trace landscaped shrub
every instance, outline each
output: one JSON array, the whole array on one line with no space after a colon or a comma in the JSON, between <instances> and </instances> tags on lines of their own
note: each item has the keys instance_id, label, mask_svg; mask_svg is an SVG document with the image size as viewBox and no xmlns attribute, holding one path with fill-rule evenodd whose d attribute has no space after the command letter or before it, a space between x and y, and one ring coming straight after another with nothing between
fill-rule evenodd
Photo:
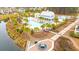
<instances>
[{"instance_id":1,"label":"landscaped shrub","mask_svg":"<svg viewBox=\"0 0 79 59\"><path fill-rule=\"evenodd\" d=\"M5 21L3 22L7 22L9 19L9 18L7 18L3 20Z\"/></svg>"},{"instance_id":2,"label":"landscaped shrub","mask_svg":"<svg viewBox=\"0 0 79 59\"><path fill-rule=\"evenodd\" d=\"M46 19L42 17L38 17L42 20L44 20Z\"/></svg>"},{"instance_id":3,"label":"landscaped shrub","mask_svg":"<svg viewBox=\"0 0 79 59\"><path fill-rule=\"evenodd\" d=\"M14 19L12 20L14 25L17 25L17 19Z\"/></svg>"},{"instance_id":4,"label":"landscaped shrub","mask_svg":"<svg viewBox=\"0 0 79 59\"><path fill-rule=\"evenodd\" d=\"M66 24L67 22L67 20L62 20L64 21L60 23L56 25L55 24L55 28L57 28Z\"/></svg>"},{"instance_id":5,"label":"landscaped shrub","mask_svg":"<svg viewBox=\"0 0 79 59\"><path fill-rule=\"evenodd\" d=\"M56 29L56 25L54 24L52 24L52 28L55 29Z\"/></svg>"},{"instance_id":6,"label":"landscaped shrub","mask_svg":"<svg viewBox=\"0 0 79 59\"><path fill-rule=\"evenodd\" d=\"M70 31L70 36L77 38L79 38L79 36L74 33L74 31Z\"/></svg>"},{"instance_id":7,"label":"landscaped shrub","mask_svg":"<svg viewBox=\"0 0 79 59\"><path fill-rule=\"evenodd\" d=\"M16 29L17 32L21 31L19 30L21 29Z\"/></svg>"},{"instance_id":8,"label":"landscaped shrub","mask_svg":"<svg viewBox=\"0 0 79 59\"><path fill-rule=\"evenodd\" d=\"M74 32L75 31L70 31L70 36L75 37Z\"/></svg>"},{"instance_id":9,"label":"landscaped shrub","mask_svg":"<svg viewBox=\"0 0 79 59\"><path fill-rule=\"evenodd\" d=\"M23 31L22 29L17 29L15 30L21 34Z\"/></svg>"},{"instance_id":10,"label":"landscaped shrub","mask_svg":"<svg viewBox=\"0 0 79 59\"><path fill-rule=\"evenodd\" d=\"M79 32L75 32L77 33L74 33L76 37L78 37L79 39Z\"/></svg>"},{"instance_id":11,"label":"landscaped shrub","mask_svg":"<svg viewBox=\"0 0 79 59\"><path fill-rule=\"evenodd\" d=\"M54 18L54 22L56 22L57 24L58 20L58 16L55 16Z\"/></svg>"},{"instance_id":12,"label":"landscaped shrub","mask_svg":"<svg viewBox=\"0 0 79 59\"><path fill-rule=\"evenodd\" d=\"M40 26L43 28L46 26L44 24Z\"/></svg>"},{"instance_id":13,"label":"landscaped shrub","mask_svg":"<svg viewBox=\"0 0 79 59\"><path fill-rule=\"evenodd\" d=\"M34 30L32 28L31 33L31 35L34 34Z\"/></svg>"},{"instance_id":14,"label":"landscaped shrub","mask_svg":"<svg viewBox=\"0 0 79 59\"><path fill-rule=\"evenodd\" d=\"M36 32L38 32L40 29L37 27L35 27L34 30Z\"/></svg>"},{"instance_id":15,"label":"landscaped shrub","mask_svg":"<svg viewBox=\"0 0 79 59\"><path fill-rule=\"evenodd\" d=\"M28 19L24 19L24 20L27 24L28 20Z\"/></svg>"},{"instance_id":16,"label":"landscaped shrub","mask_svg":"<svg viewBox=\"0 0 79 59\"><path fill-rule=\"evenodd\" d=\"M68 20L67 19L63 19L63 24L67 23Z\"/></svg>"},{"instance_id":17,"label":"landscaped shrub","mask_svg":"<svg viewBox=\"0 0 79 59\"><path fill-rule=\"evenodd\" d=\"M19 33L20 31L20 34L24 31L20 29Z\"/></svg>"}]
</instances>

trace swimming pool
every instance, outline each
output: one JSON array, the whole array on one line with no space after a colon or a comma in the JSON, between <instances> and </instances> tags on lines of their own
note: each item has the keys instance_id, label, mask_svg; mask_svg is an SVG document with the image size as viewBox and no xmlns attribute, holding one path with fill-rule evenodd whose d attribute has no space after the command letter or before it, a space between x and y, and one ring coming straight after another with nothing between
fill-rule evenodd
<instances>
[{"instance_id":1,"label":"swimming pool","mask_svg":"<svg viewBox=\"0 0 79 59\"><path fill-rule=\"evenodd\" d=\"M56 23L52 20L44 22L46 23L40 22L41 23L33 21L33 19L37 20L38 21L40 19L36 19L32 17L28 17L29 22L27 23L30 25L34 28L35 27L39 27L43 24L48 23L53 24ZM59 21L63 21L63 19L69 18L69 16L59 15L58 17Z\"/></svg>"},{"instance_id":2,"label":"swimming pool","mask_svg":"<svg viewBox=\"0 0 79 59\"><path fill-rule=\"evenodd\" d=\"M30 21L27 23L33 27L39 27L43 24L45 23L39 23L32 20L34 18L29 17L28 20Z\"/></svg>"}]
</instances>

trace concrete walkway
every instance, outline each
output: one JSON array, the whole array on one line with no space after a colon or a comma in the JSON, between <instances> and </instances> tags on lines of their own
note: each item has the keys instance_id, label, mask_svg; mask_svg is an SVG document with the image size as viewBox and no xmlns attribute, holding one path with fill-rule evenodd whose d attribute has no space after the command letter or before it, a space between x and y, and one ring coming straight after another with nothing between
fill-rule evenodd
<instances>
[{"instance_id":1,"label":"concrete walkway","mask_svg":"<svg viewBox=\"0 0 79 59\"><path fill-rule=\"evenodd\" d=\"M77 19L77 20L69 25L64 29L57 34L51 38L54 42L55 41L64 34L74 26L79 22L79 19ZM55 47L53 45L50 50L51 50Z\"/></svg>"},{"instance_id":2,"label":"concrete walkway","mask_svg":"<svg viewBox=\"0 0 79 59\"><path fill-rule=\"evenodd\" d=\"M56 40L62 35L65 33L75 25L79 22L79 19L77 20L76 21L69 25L64 29L57 34L50 39L55 40Z\"/></svg>"},{"instance_id":3,"label":"concrete walkway","mask_svg":"<svg viewBox=\"0 0 79 59\"><path fill-rule=\"evenodd\" d=\"M28 51L46 51L50 50L50 49L52 45L52 40L47 39L45 40L39 41L38 43L28 49ZM47 45L47 48L44 50L39 49L39 44L42 43L43 43ZM53 43L54 43L54 42L53 41Z\"/></svg>"},{"instance_id":4,"label":"concrete walkway","mask_svg":"<svg viewBox=\"0 0 79 59\"><path fill-rule=\"evenodd\" d=\"M51 38L50 37L52 44L51 48L48 49L48 51L49 51L53 50L54 46L54 41L55 41L64 34L74 26L79 22L79 19L76 20L76 21L72 23L62 30L57 34L55 35ZM32 46L28 49L30 50L31 48L31 52L33 47L38 47L35 45ZM43 40L37 43L42 43L43 41L43 44L45 40ZM38 51L40 50L35 50ZM46 41L47 41L47 40L46 39ZM49 40L48 39L48 41L49 41ZM50 44L49 43L49 45L50 45Z\"/></svg>"},{"instance_id":5,"label":"concrete walkway","mask_svg":"<svg viewBox=\"0 0 79 59\"><path fill-rule=\"evenodd\" d=\"M64 35L61 36L68 38L71 42L72 42L74 47L79 51L79 47L71 37ZM58 34L58 33L50 31L51 33Z\"/></svg>"}]
</instances>

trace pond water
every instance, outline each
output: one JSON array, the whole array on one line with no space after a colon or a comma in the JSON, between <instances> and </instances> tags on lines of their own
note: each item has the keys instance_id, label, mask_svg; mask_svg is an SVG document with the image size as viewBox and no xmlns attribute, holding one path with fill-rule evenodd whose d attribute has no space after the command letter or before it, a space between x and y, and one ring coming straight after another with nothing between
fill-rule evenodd
<instances>
[{"instance_id":1,"label":"pond water","mask_svg":"<svg viewBox=\"0 0 79 59\"><path fill-rule=\"evenodd\" d=\"M22 49L18 47L10 37L9 37L7 32L6 31L6 23L2 21L0 24L0 51L21 51Z\"/></svg>"}]
</instances>

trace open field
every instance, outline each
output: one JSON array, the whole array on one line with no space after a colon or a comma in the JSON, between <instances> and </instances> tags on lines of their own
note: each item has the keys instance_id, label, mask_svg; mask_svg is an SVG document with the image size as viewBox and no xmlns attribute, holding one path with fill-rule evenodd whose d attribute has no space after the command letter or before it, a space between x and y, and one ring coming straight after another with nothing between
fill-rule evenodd
<instances>
[{"instance_id":1,"label":"open field","mask_svg":"<svg viewBox=\"0 0 79 59\"><path fill-rule=\"evenodd\" d=\"M55 41L55 45L54 50L57 51L76 51L77 50L73 44L72 41L65 37L60 37L60 39L59 37L57 41Z\"/></svg>"}]
</instances>

